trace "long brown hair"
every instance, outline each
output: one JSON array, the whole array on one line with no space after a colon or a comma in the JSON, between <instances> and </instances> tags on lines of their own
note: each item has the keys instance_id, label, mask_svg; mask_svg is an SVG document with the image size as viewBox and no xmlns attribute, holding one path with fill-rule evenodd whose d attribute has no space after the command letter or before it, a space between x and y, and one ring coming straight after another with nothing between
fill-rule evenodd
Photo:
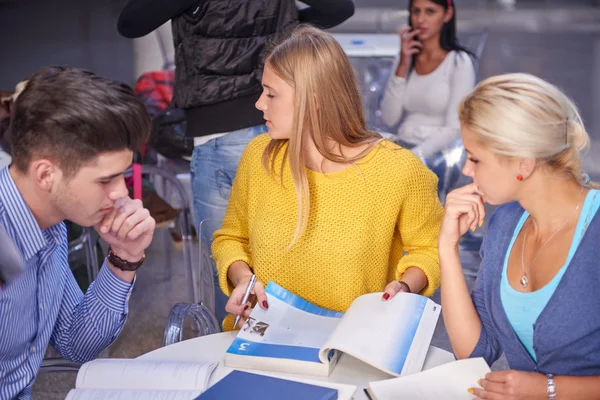
<instances>
[{"instance_id":1,"label":"long brown hair","mask_svg":"<svg viewBox=\"0 0 600 400\"><path fill-rule=\"evenodd\" d=\"M297 194L298 204L298 216L296 229L289 247L294 245L306 229L310 208L309 188L305 168L305 142L311 138L319 152L325 159L340 163L351 163L362 158L370 149L369 147L352 158L343 154L343 148L355 147L374 142L381 138L379 134L367 130L362 105L362 101L356 77L349 60L340 45L330 34L309 26L299 26L291 36L275 47L268 54L265 63L281 78L295 89L293 126L290 139L271 140L263 155L263 165L271 175L276 173L275 161L279 152L287 145L281 165L280 173L282 177L286 159L289 159L290 168ZM336 143L337 153L327 144L332 142Z\"/></svg>"}]
</instances>

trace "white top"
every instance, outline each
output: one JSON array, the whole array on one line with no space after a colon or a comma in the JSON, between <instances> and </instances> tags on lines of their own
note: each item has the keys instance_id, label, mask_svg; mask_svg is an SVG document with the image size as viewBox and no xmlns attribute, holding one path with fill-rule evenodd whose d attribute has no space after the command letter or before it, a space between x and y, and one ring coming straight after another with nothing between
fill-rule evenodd
<instances>
[{"instance_id":1,"label":"white top","mask_svg":"<svg viewBox=\"0 0 600 400\"><path fill-rule=\"evenodd\" d=\"M405 118L398 131L399 139L416 146L412 151L426 158L447 147L460 135L460 126L458 116L458 107L461 100L475 87L475 72L473 62L467 53L456 51L451 51L437 68L431 73L424 75L419 75L413 68L407 79L392 75L389 79L381 105L382 121L391 127L396 126L406 112Z\"/></svg>"},{"instance_id":2,"label":"white top","mask_svg":"<svg viewBox=\"0 0 600 400\"><path fill-rule=\"evenodd\" d=\"M209 381L209 386L213 385L233 370L225 366L223 361L226 350L239 332L233 331L204 336L184 341L152 351L139 357L140 359L153 360L196 361L218 361L219 365L213 373ZM268 375L297 380L323 381L323 383L352 385L357 387L353 400L368 400L363 390L369 382L392 378L393 377L363 362L346 354L342 354L341 358L328 378L304 375L295 375L268 373ZM430 346L423 368L425 370L450 362L455 360L453 354L433 346ZM248 372L267 374L261 371L252 371Z\"/></svg>"}]
</instances>

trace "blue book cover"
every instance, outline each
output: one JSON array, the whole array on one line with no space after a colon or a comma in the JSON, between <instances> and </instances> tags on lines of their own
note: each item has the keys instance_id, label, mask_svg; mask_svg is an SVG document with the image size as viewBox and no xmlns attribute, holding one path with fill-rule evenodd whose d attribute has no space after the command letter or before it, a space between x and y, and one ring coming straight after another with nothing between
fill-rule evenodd
<instances>
[{"instance_id":1,"label":"blue book cover","mask_svg":"<svg viewBox=\"0 0 600 400\"><path fill-rule=\"evenodd\" d=\"M214 400L233 399L256 400L338 400L338 391L335 389L282 379L239 371L233 371L202 394L195 400Z\"/></svg>"},{"instance_id":2,"label":"blue book cover","mask_svg":"<svg viewBox=\"0 0 600 400\"><path fill-rule=\"evenodd\" d=\"M269 282L265 290L269 303L268 313L256 306L251 315L242 327L226 353L225 364L233 368L253 368L280 372L327 376L338 359L333 353L326 357L320 357L321 348L338 324L344 314L319 307L286 290L273 282ZM260 359L268 364L258 368L255 364L247 365L243 362L239 364L230 356L239 356L246 358Z\"/></svg>"}]
</instances>

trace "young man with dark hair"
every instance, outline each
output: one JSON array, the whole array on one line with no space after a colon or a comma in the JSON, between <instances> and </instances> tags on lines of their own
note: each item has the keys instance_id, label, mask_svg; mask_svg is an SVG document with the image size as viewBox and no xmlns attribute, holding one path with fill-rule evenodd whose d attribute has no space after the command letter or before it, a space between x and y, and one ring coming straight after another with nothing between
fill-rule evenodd
<instances>
[{"instance_id":1,"label":"young man with dark hair","mask_svg":"<svg viewBox=\"0 0 600 400\"><path fill-rule=\"evenodd\" d=\"M30 79L13 107L10 130L10 143L13 159L11 166L0 170L0 226L14 242L24 263L24 272L0 289L0 398L30 399L32 386L49 343L66 359L78 362L91 360L116 339L124 324L128 310L127 306L136 272L144 260L144 252L152 240L155 223L141 203L128 197L123 174L132 162L133 152L146 140L150 127L150 120L143 105L126 85L104 79L89 72L67 67L49 67L41 70ZM111 247L97 278L83 295L69 268L66 230L63 220L69 220L82 226L93 226Z\"/></svg>"}]
</instances>

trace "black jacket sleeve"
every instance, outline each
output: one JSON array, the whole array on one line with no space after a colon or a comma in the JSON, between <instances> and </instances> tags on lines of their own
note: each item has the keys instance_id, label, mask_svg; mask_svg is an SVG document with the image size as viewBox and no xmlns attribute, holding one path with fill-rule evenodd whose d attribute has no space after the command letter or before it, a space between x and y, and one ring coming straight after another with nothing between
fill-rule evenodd
<instances>
[{"instance_id":1,"label":"black jacket sleeve","mask_svg":"<svg viewBox=\"0 0 600 400\"><path fill-rule=\"evenodd\" d=\"M117 28L121 35L128 38L137 38L148 34L169 20L189 9L193 7L198 7L202 2L202 0L129 0L119 16Z\"/></svg>"},{"instance_id":2,"label":"black jacket sleeve","mask_svg":"<svg viewBox=\"0 0 600 400\"><path fill-rule=\"evenodd\" d=\"M129 38L137 38L148 34L166 22L187 10L200 5L203 0L129 0L118 19L117 29L122 36ZM354 14L354 4L352 0L302 0L308 7L299 10L299 21L312 24L323 29L331 28L342 23Z\"/></svg>"},{"instance_id":3,"label":"black jacket sleeve","mask_svg":"<svg viewBox=\"0 0 600 400\"><path fill-rule=\"evenodd\" d=\"M352 0L299 0L309 7L299 10L299 18L300 22L309 23L323 29L331 28L340 24L349 18L354 14L354 4Z\"/></svg>"}]
</instances>

